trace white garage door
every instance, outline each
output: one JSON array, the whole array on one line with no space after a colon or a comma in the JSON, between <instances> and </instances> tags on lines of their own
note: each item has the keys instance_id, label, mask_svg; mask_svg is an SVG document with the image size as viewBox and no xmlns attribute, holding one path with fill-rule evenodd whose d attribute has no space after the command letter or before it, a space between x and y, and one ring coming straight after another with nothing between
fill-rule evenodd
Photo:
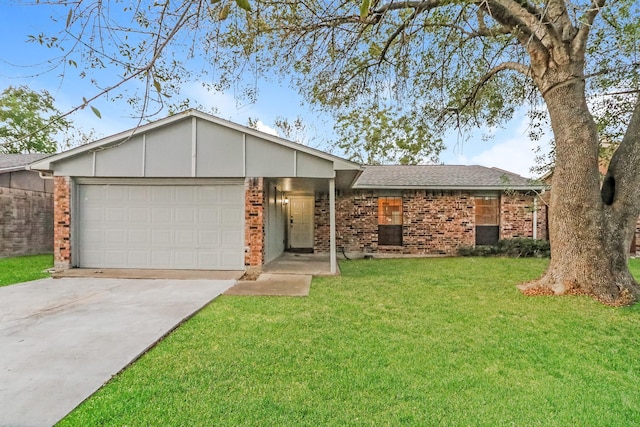
<instances>
[{"instance_id":1,"label":"white garage door","mask_svg":"<svg viewBox=\"0 0 640 427\"><path fill-rule=\"evenodd\" d=\"M78 233L78 263L80 267L103 268L203 269L244 270L244 190L242 185L233 184L217 185L107 185L83 184L79 186Z\"/></svg>"}]
</instances>

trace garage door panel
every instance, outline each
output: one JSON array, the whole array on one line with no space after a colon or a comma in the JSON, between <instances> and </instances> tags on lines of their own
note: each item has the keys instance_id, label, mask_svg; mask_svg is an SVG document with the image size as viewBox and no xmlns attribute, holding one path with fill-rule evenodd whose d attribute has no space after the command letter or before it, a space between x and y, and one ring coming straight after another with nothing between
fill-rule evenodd
<instances>
[{"instance_id":1,"label":"garage door panel","mask_svg":"<svg viewBox=\"0 0 640 427\"><path fill-rule=\"evenodd\" d=\"M218 187L207 187L202 189L202 191L198 192L196 196L195 195L195 200L200 203L209 204L216 204L220 202L219 191Z\"/></svg>"},{"instance_id":2,"label":"garage door panel","mask_svg":"<svg viewBox=\"0 0 640 427\"><path fill-rule=\"evenodd\" d=\"M186 204L193 204L191 203L195 201L195 190L197 190L193 187L185 187L181 189L182 190L176 192L174 196L175 197L175 201L180 202L189 202Z\"/></svg>"},{"instance_id":3,"label":"garage door panel","mask_svg":"<svg viewBox=\"0 0 640 427\"><path fill-rule=\"evenodd\" d=\"M105 233L105 240L107 244L111 244L120 245L123 247L127 244L125 237L127 234L126 230L122 229L108 229Z\"/></svg>"},{"instance_id":4,"label":"garage door panel","mask_svg":"<svg viewBox=\"0 0 640 427\"><path fill-rule=\"evenodd\" d=\"M138 201L145 202L149 200L149 188L145 186L130 186L128 193L128 198L127 198L129 202L134 202Z\"/></svg>"},{"instance_id":5,"label":"garage door panel","mask_svg":"<svg viewBox=\"0 0 640 427\"><path fill-rule=\"evenodd\" d=\"M91 250L87 249L82 252L82 259L86 266L93 266L98 267L104 263L104 251L100 250Z\"/></svg>"},{"instance_id":6,"label":"garage door panel","mask_svg":"<svg viewBox=\"0 0 640 427\"><path fill-rule=\"evenodd\" d=\"M127 250L127 264L132 265L136 265L145 266L150 265L150 255L147 251L141 250Z\"/></svg>"},{"instance_id":7,"label":"garage door panel","mask_svg":"<svg viewBox=\"0 0 640 427\"><path fill-rule=\"evenodd\" d=\"M223 208L222 213L222 226L237 226L242 225L243 221L243 209L231 208Z\"/></svg>"},{"instance_id":8,"label":"garage door panel","mask_svg":"<svg viewBox=\"0 0 640 427\"><path fill-rule=\"evenodd\" d=\"M219 245L224 248L232 248L237 247L238 244L242 244L244 240L239 231L241 230L237 230L232 229L230 230L226 229L221 231L222 240Z\"/></svg>"},{"instance_id":9,"label":"garage door panel","mask_svg":"<svg viewBox=\"0 0 640 427\"><path fill-rule=\"evenodd\" d=\"M212 247L219 246L221 242L220 239L220 232L217 230L197 230L197 240L198 244L202 247Z\"/></svg>"},{"instance_id":10,"label":"garage door panel","mask_svg":"<svg viewBox=\"0 0 640 427\"><path fill-rule=\"evenodd\" d=\"M175 222L178 223L194 224L197 210L196 207L180 207L175 209Z\"/></svg>"},{"instance_id":11,"label":"garage door panel","mask_svg":"<svg viewBox=\"0 0 640 427\"><path fill-rule=\"evenodd\" d=\"M104 240L105 230L100 228L86 228L83 233L84 240L87 245L88 250L93 244L98 244Z\"/></svg>"},{"instance_id":12,"label":"garage door panel","mask_svg":"<svg viewBox=\"0 0 640 427\"><path fill-rule=\"evenodd\" d=\"M180 250L174 252L174 257L176 268L196 268L197 264L196 260L198 255L193 251L178 251Z\"/></svg>"},{"instance_id":13,"label":"garage door panel","mask_svg":"<svg viewBox=\"0 0 640 427\"><path fill-rule=\"evenodd\" d=\"M174 191L174 187L162 186L152 186L151 189L151 201L156 202L168 202L172 201Z\"/></svg>"},{"instance_id":14,"label":"garage door panel","mask_svg":"<svg viewBox=\"0 0 640 427\"><path fill-rule=\"evenodd\" d=\"M108 201L123 202L126 200L125 197L125 190L123 186L108 186L106 190L106 198Z\"/></svg>"},{"instance_id":15,"label":"garage door panel","mask_svg":"<svg viewBox=\"0 0 640 427\"><path fill-rule=\"evenodd\" d=\"M126 252L121 250L108 249L104 251L104 256L105 260L108 265L122 265L126 264Z\"/></svg>"},{"instance_id":16,"label":"garage door panel","mask_svg":"<svg viewBox=\"0 0 640 427\"><path fill-rule=\"evenodd\" d=\"M112 185L86 184L80 186L80 201L78 233L79 266L109 268L215 269L244 270L244 190L242 185L172 186Z\"/></svg>"},{"instance_id":17,"label":"garage door panel","mask_svg":"<svg viewBox=\"0 0 640 427\"><path fill-rule=\"evenodd\" d=\"M138 207L132 206L134 207L129 207L128 212L128 221L131 225L131 223L141 223L143 224L148 222L148 208L144 207Z\"/></svg>"},{"instance_id":18,"label":"garage door panel","mask_svg":"<svg viewBox=\"0 0 640 427\"><path fill-rule=\"evenodd\" d=\"M127 239L127 247L144 247L148 246L149 242L149 231L145 229L129 229Z\"/></svg>"},{"instance_id":19,"label":"garage door panel","mask_svg":"<svg viewBox=\"0 0 640 427\"><path fill-rule=\"evenodd\" d=\"M172 254L170 251L152 250L151 255L151 264L152 268L167 268L162 266L172 265Z\"/></svg>"},{"instance_id":20,"label":"garage door panel","mask_svg":"<svg viewBox=\"0 0 640 427\"><path fill-rule=\"evenodd\" d=\"M159 230L151 230L151 244L160 247L165 246L169 246L173 243L172 238L172 234L171 230L163 229Z\"/></svg>"},{"instance_id":21,"label":"garage door panel","mask_svg":"<svg viewBox=\"0 0 640 427\"><path fill-rule=\"evenodd\" d=\"M89 223L102 223L104 220L104 209L90 207L83 210L83 215Z\"/></svg>"},{"instance_id":22,"label":"garage door panel","mask_svg":"<svg viewBox=\"0 0 640 427\"><path fill-rule=\"evenodd\" d=\"M198 210L198 220L200 224L207 225L219 224L220 223L218 211L219 209L211 207L204 207Z\"/></svg>"},{"instance_id":23,"label":"garage door panel","mask_svg":"<svg viewBox=\"0 0 640 427\"><path fill-rule=\"evenodd\" d=\"M153 224L160 225L158 224L170 225L173 219L172 216L172 209L167 207L151 207L151 221Z\"/></svg>"},{"instance_id":24,"label":"garage door panel","mask_svg":"<svg viewBox=\"0 0 640 427\"><path fill-rule=\"evenodd\" d=\"M189 247L198 247L198 242L196 239L196 232L193 230L174 230L174 241L177 246L182 247L186 246Z\"/></svg>"},{"instance_id":25,"label":"garage door panel","mask_svg":"<svg viewBox=\"0 0 640 427\"><path fill-rule=\"evenodd\" d=\"M244 201L244 194L238 192L231 188L226 187L222 189L222 202L226 204L236 204Z\"/></svg>"},{"instance_id":26,"label":"garage door panel","mask_svg":"<svg viewBox=\"0 0 640 427\"><path fill-rule=\"evenodd\" d=\"M221 264L226 267L224 268L232 269L231 266L236 265L239 263L244 263L244 257L242 254L238 254L230 252L223 252L221 258Z\"/></svg>"}]
</instances>

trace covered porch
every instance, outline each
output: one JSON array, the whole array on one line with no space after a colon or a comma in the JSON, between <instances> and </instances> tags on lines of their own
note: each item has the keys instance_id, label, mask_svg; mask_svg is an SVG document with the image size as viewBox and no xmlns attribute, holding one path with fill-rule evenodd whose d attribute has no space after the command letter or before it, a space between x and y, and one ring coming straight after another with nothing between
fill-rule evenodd
<instances>
[{"instance_id":1,"label":"covered porch","mask_svg":"<svg viewBox=\"0 0 640 427\"><path fill-rule=\"evenodd\" d=\"M335 200L336 190L347 189L360 171L355 168L344 170L336 169L334 164L331 173L332 177L280 177L264 178L263 184L264 200L264 263L261 271L268 273L327 275L338 274L336 240L336 215ZM319 197L329 198L328 208L317 203Z\"/></svg>"}]
</instances>

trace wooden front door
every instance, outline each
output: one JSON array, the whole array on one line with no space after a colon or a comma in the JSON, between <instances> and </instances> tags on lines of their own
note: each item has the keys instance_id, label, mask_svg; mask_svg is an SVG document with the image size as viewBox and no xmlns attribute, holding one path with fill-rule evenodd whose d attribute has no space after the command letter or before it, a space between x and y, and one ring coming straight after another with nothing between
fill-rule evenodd
<instances>
[{"instance_id":1,"label":"wooden front door","mask_svg":"<svg viewBox=\"0 0 640 427\"><path fill-rule=\"evenodd\" d=\"M315 201L313 196L295 196L290 198L289 239L289 248L296 249L313 249L314 243L314 207Z\"/></svg>"}]
</instances>

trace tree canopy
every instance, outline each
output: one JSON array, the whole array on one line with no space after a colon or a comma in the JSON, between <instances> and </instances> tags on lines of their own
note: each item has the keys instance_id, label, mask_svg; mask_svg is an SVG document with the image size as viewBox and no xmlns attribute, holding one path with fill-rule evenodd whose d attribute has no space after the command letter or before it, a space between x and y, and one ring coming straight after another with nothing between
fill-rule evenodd
<instances>
[{"instance_id":1,"label":"tree canopy","mask_svg":"<svg viewBox=\"0 0 640 427\"><path fill-rule=\"evenodd\" d=\"M19 153L53 153L57 151L57 143L55 137L57 133L64 132L69 129L69 122L63 118L59 118L62 113L55 108L53 97L46 91L36 92L24 86L19 87L9 87L0 94L0 153L14 154Z\"/></svg>"},{"instance_id":2,"label":"tree canopy","mask_svg":"<svg viewBox=\"0 0 640 427\"><path fill-rule=\"evenodd\" d=\"M451 0L268 0L262 1L198 0L119 3L84 0L72 2L52 1L65 7L64 27L58 35L34 34L32 40L61 50L60 65L80 68L80 74L112 66L122 71L115 84L98 84L97 96L117 90L123 82L141 77L147 90L137 98L128 98L145 113L154 102L161 106L186 81L205 76L209 86L216 89L234 88L249 98L257 96L259 79L284 78L299 89L307 101L336 115L349 125L344 133L347 151L356 144L387 156L388 137L409 144L392 146L394 160L437 154L440 134L444 129L499 125L512 117L517 108L526 104L549 121L555 142L555 165L550 206L551 264L545 276L524 290L558 293L585 293L611 304L629 303L640 298L640 289L626 267L632 234L640 211L640 116L638 62L640 43L640 2L631 0L487 0L473 1ZM619 141L601 189L598 162L599 143L604 137ZM78 107L89 105L92 97Z\"/></svg>"}]
</instances>

